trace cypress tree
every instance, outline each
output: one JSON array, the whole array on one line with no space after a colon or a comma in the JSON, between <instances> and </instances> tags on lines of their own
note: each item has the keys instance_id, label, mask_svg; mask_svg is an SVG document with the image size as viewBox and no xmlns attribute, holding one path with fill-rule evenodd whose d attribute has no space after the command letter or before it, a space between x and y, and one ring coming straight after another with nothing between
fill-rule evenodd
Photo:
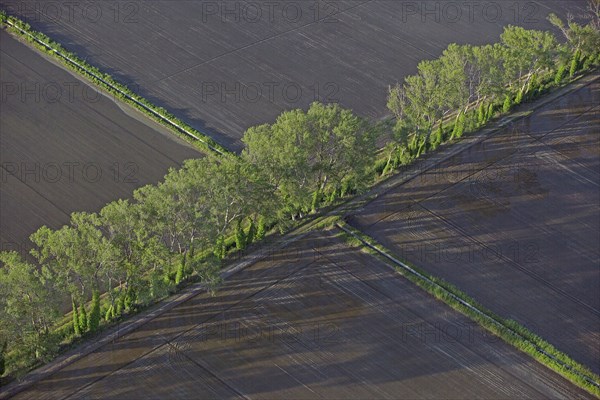
<instances>
[{"instance_id":1,"label":"cypress tree","mask_svg":"<svg viewBox=\"0 0 600 400\"><path fill-rule=\"evenodd\" d=\"M108 308L104 317L107 322L114 318L114 309L113 305L110 305Z\"/></svg>"},{"instance_id":2,"label":"cypress tree","mask_svg":"<svg viewBox=\"0 0 600 400\"><path fill-rule=\"evenodd\" d=\"M93 293L91 310L88 319L88 328L92 333L98 329L101 316L100 307L100 295L98 291L94 289Z\"/></svg>"},{"instance_id":3,"label":"cypress tree","mask_svg":"<svg viewBox=\"0 0 600 400\"><path fill-rule=\"evenodd\" d=\"M517 105L521 103L523 99L523 90L519 90L515 98L514 103L515 104Z\"/></svg>"},{"instance_id":4,"label":"cypress tree","mask_svg":"<svg viewBox=\"0 0 600 400\"><path fill-rule=\"evenodd\" d=\"M494 104L492 103L490 103L487 110L486 116L486 120L490 120L493 116L494 112Z\"/></svg>"},{"instance_id":5,"label":"cypress tree","mask_svg":"<svg viewBox=\"0 0 600 400\"><path fill-rule=\"evenodd\" d=\"M247 233L246 234L246 245L247 245L251 244L254 240L256 235L256 227L253 219L250 219L250 222Z\"/></svg>"},{"instance_id":6,"label":"cypress tree","mask_svg":"<svg viewBox=\"0 0 600 400\"><path fill-rule=\"evenodd\" d=\"M333 203L337 197L337 187L333 189L329 196L329 200L328 198L329 203Z\"/></svg>"},{"instance_id":7,"label":"cypress tree","mask_svg":"<svg viewBox=\"0 0 600 400\"><path fill-rule=\"evenodd\" d=\"M87 332L88 328L87 312L86 311L85 304L82 304L80 308L79 317L79 327L81 334Z\"/></svg>"},{"instance_id":8,"label":"cypress tree","mask_svg":"<svg viewBox=\"0 0 600 400\"><path fill-rule=\"evenodd\" d=\"M74 297L72 300L72 309L73 325L74 333L77 337L81 334L79 318L79 311L76 303Z\"/></svg>"},{"instance_id":9,"label":"cypress tree","mask_svg":"<svg viewBox=\"0 0 600 400\"><path fill-rule=\"evenodd\" d=\"M580 54L579 50L576 50L571 61L569 73L570 78L571 77L573 77L577 71L579 66L579 60Z\"/></svg>"},{"instance_id":10,"label":"cypress tree","mask_svg":"<svg viewBox=\"0 0 600 400\"><path fill-rule=\"evenodd\" d=\"M221 234L217 239L215 245L214 251L214 255L220 260L224 259L226 254L226 251L224 238Z\"/></svg>"},{"instance_id":11,"label":"cypress tree","mask_svg":"<svg viewBox=\"0 0 600 400\"><path fill-rule=\"evenodd\" d=\"M430 140L431 148L434 150L441 144L443 136L443 129L441 121L440 123L437 130L430 136Z\"/></svg>"},{"instance_id":12,"label":"cypress tree","mask_svg":"<svg viewBox=\"0 0 600 400\"><path fill-rule=\"evenodd\" d=\"M264 217L260 216L258 220L258 224L257 229L255 236L257 241L261 240L265 237L266 233L266 229Z\"/></svg>"},{"instance_id":13,"label":"cypress tree","mask_svg":"<svg viewBox=\"0 0 600 400\"><path fill-rule=\"evenodd\" d=\"M509 112L512 106L512 102L510 96L506 94L502 109L502 112L505 113Z\"/></svg>"},{"instance_id":14,"label":"cypress tree","mask_svg":"<svg viewBox=\"0 0 600 400\"><path fill-rule=\"evenodd\" d=\"M237 223L235 231L235 236L236 248L239 250L243 250L245 247L245 242L244 233L241 224L241 218Z\"/></svg>"},{"instance_id":15,"label":"cypress tree","mask_svg":"<svg viewBox=\"0 0 600 400\"><path fill-rule=\"evenodd\" d=\"M175 279L175 284L177 285L183 280L184 274L184 264L185 263L181 262L178 267Z\"/></svg>"},{"instance_id":16,"label":"cypress tree","mask_svg":"<svg viewBox=\"0 0 600 400\"><path fill-rule=\"evenodd\" d=\"M124 312L125 294L121 294L118 299L117 301L117 305L115 313L116 316L122 316L120 315Z\"/></svg>"},{"instance_id":17,"label":"cypress tree","mask_svg":"<svg viewBox=\"0 0 600 400\"><path fill-rule=\"evenodd\" d=\"M566 68L564 64L558 68L554 78L554 82L555 84L559 84L563 80L566 70Z\"/></svg>"},{"instance_id":18,"label":"cypress tree","mask_svg":"<svg viewBox=\"0 0 600 400\"><path fill-rule=\"evenodd\" d=\"M486 110L485 105L482 101L478 109L477 118L477 122L479 125L483 125L486 121Z\"/></svg>"},{"instance_id":19,"label":"cypress tree","mask_svg":"<svg viewBox=\"0 0 600 400\"><path fill-rule=\"evenodd\" d=\"M312 212L315 212L319 205L320 201L320 190L316 190L315 192L314 190L313 196L311 208Z\"/></svg>"}]
</instances>

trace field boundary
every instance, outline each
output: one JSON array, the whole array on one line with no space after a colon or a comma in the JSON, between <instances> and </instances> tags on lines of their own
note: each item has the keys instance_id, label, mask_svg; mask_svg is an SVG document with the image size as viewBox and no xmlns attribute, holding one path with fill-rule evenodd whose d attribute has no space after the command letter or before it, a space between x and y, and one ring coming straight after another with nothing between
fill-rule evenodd
<instances>
[{"instance_id":1,"label":"field boundary","mask_svg":"<svg viewBox=\"0 0 600 400\"><path fill-rule=\"evenodd\" d=\"M334 223L347 237L359 242L361 247L366 247L368 252L373 253L388 260L387 264L395 270L427 292L468 317L509 344L529 355L542 364L593 395L600 397L600 378L581 364L573 360L567 355L554 348L551 344L514 321L505 319L491 312L454 286L425 272L410 264L397 258L394 253L368 235L342 221ZM389 264L390 260L393 266Z\"/></svg>"},{"instance_id":2,"label":"field boundary","mask_svg":"<svg viewBox=\"0 0 600 400\"><path fill-rule=\"evenodd\" d=\"M190 143L201 148L220 155L231 152L219 144L211 137L193 128L184 122L177 119L162 108L156 106L141 96L133 92L125 86L119 83L109 75L92 66L72 53L67 52L59 43L55 42L43 33L31 29L28 24L13 16L9 16L0 11L0 22L7 25L20 36L25 38L50 54L64 65L69 67L97 87L103 89L143 112L157 122L173 131Z\"/></svg>"}]
</instances>

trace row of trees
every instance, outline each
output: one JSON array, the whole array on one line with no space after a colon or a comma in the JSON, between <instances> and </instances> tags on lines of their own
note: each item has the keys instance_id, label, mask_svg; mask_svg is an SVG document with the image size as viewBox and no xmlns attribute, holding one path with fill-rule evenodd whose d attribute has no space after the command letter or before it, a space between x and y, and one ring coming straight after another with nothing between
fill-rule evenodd
<instances>
[{"instance_id":1,"label":"row of trees","mask_svg":"<svg viewBox=\"0 0 600 400\"><path fill-rule=\"evenodd\" d=\"M58 229L42 227L29 237L34 246L30 257L25 258L15 252L0 252L0 342L8 340L9 360L43 360L53 355L60 341L66 336L80 335L97 330L103 320L109 321L166 295L192 273L210 286L218 283L221 261L231 247L241 249L264 236L268 227L278 220L286 221L314 210L321 205L366 184L375 154L375 128L340 106L313 103L307 112L296 110L284 112L273 125L262 125L248 130L243 139L247 146L241 157L226 155L187 160L181 169L171 169L160 184L142 187L134 192L132 200L119 200L108 204L98 213L76 212L71 215L70 223ZM67 320L60 311L71 305L72 312Z\"/></svg>"},{"instance_id":2,"label":"row of trees","mask_svg":"<svg viewBox=\"0 0 600 400\"><path fill-rule=\"evenodd\" d=\"M192 274L212 287L218 283L220 263L231 248L241 249L265 236L267 229L275 223L284 228L291 221L368 185L373 179L372 171L386 172L484 123L498 111L508 111L513 105L576 72L600 63L600 36L594 22L584 26L552 16L550 20L563 32L566 42L561 44L551 33L514 27L506 28L499 43L484 46L450 45L439 59L420 62L417 75L406 77L403 84L390 89L388 107L396 117L395 140L387 148L389 154L374 167L379 127L336 105L313 103L307 111L295 110L282 113L275 122L250 128L242 138L246 146L240 157L227 154L186 161L181 169L169 171L162 183L136 189L132 200L119 200L106 205L99 213L73 212L69 224L59 229L41 228L30 237L34 247L29 258L13 252L0 252L0 368L8 360L11 369L17 368L18 360L44 360L53 355L61 339L96 331L103 321L110 321L166 295ZM67 320L62 312L70 305L72 312Z\"/></svg>"},{"instance_id":3,"label":"row of trees","mask_svg":"<svg viewBox=\"0 0 600 400\"><path fill-rule=\"evenodd\" d=\"M562 31L566 41L561 44L551 32L526 29L514 26L506 27L498 43L480 46L451 44L438 59L423 61L418 66L418 73L405 78L403 83L390 88L387 106L396 118L395 133L396 141L388 146L387 164L379 169L388 171L399 164L405 164L428 150L437 148L443 141L460 137L466 131L472 130L484 124L498 111L506 112L519 103L546 90L549 86L559 84L567 75L572 76L581 69L587 69L600 63L600 37L596 18L586 25L581 25L570 20L566 24L555 15L550 15L549 20Z\"/></svg>"}]
</instances>

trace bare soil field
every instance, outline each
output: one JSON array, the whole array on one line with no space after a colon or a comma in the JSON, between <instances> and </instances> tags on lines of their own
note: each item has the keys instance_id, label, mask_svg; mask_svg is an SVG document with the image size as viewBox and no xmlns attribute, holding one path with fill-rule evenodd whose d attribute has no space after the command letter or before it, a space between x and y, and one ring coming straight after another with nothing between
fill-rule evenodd
<instances>
[{"instance_id":1,"label":"bare soil field","mask_svg":"<svg viewBox=\"0 0 600 400\"><path fill-rule=\"evenodd\" d=\"M161 106L231 150L241 151L241 135L250 126L273 121L282 111L293 108L306 108L312 101L337 102L364 116L377 119L387 115L386 102L388 86L415 72L419 61L438 57L449 43L483 44L497 41L504 26L510 24L539 29L550 28L546 18L551 11L565 18L568 12L579 19L586 6L586 0L470 2L442 1L297 1L291 0L258 2L234 1L179 1L175 0L90 2L19 0L0 0L0 6L25 20L92 64L97 66L157 105Z\"/></svg>"},{"instance_id":2,"label":"bare soil field","mask_svg":"<svg viewBox=\"0 0 600 400\"><path fill-rule=\"evenodd\" d=\"M594 371L600 373L600 105L600 78L596 78L591 84L545 105L531 114L407 182L392 189L347 219L351 224L376 239L400 257L453 284L502 317L514 319Z\"/></svg>"},{"instance_id":3,"label":"bare soil field","mask_svg":"<svg viewBox=\"0 0 600 400\"><path fill-rule=\"evenodd\" d=\"M590 397L560 377L498 339L485 333L480 327L420 290L373 257L346 246L332 232L314 232L230 277L214 297L204 294L195 296L130 333L63 368L19 394L15 398L55 399L60 398L254 398L258 399L349 398L583 398Z\"/></svg>"},{"instance_id":4,"label":"bare soil field","mask_svg":"<svg viewBox=\"0 0 600 400\"><path fill-rule=\"evenodd\" d=\"M26 253L30 246L28 236L44 224L56 229L69 221L69 214L74 211L97 211L105 204L115 199L131 197L134 188L161 180L170 167L177 167L185 159L201 157L201 153L134 110L105 96L28 47L14 39L4 31L0 31L0 71L1 77L0 110L0 240L2 250L15 250Z\"/></svg>"}]
</instances>

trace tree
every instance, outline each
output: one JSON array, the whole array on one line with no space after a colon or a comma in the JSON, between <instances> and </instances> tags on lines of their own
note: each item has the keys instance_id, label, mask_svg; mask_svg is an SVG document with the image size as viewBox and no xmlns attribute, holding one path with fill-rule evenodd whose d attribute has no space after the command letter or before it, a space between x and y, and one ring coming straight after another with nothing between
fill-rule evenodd
<instances>
[{"instance_id":1,"label":"tree","mask_svg":"<svg viewBox=\"0 0 600 400\"><path fill-rule=\"evenodd\" d=\"M598 12L598 8L590 9L590 16L591 20L587 25L582 25L574 22L570 16L566 23L553 13L548 16L548 20L561 31L567 42L567 50L565 55L563 55L563 61L567 54L575 55L576 53L583 59L596 59L600 53L600 28L597 23L600 19ZM596 1L596 7L600 7L600 2Z\"/></svg>"},{"instance_id":2,"label":"tree","mask_svg":"<svg viewBox=\"0 0 600 400\"><path fill-rule=\"evenodd\" d=\"M24 260L17 252L11 251L9 252L0 252L0 319L3 323L0 327L0 336L4 338L9 342L10 346L19 352L29 354L37 359L46 360L57 350L57 343L51 330L59 315L59 303L61 299L54 278L47 269L38 270L35 266Z\"/></svg>"},{"instance_id":3,"label":"tree","mask_svg":"<svg viewBox=\"0 0 600 400\"><path fill-rule=\"evenodd\" d=\"M479 125L483 125L486 121L486 107L484 103L482 102L481 102L478 109L477 114L477 122Z\"/></svg>"},{"instance_id":4,"label":"tree","mask_svg":"<svg viewBox=\"0 0 600 400\"><path fill-rule=\"evenodd\" d=\"M256 237L257 242L261 240L265 237L266 233L266 226L264 217L260 216L258 218L258 223L255 237Z\"/></svg>"},{"instance_id":5,"label":"tree","mask_svg":"<svg viewBox=\"0 0 600 400\"><path fill-rule=\"evenodd\" d=\"M247 231L246 234L246 244L248 245L252 244L252 243L256 237L256 227L255 223L254 218L250 218L249 226Z\"/></svg>"},{"instance_id":6,"label":"tree","mask_svg":"<svg viewBox=\"0 0 600 400\"><path fill-rule=\"evenodd\" d=\"M92 297L91 308L88 318L88 324L89 331L94 332L98 329L101 317L100 306L100 294L98 290L94 290Z\"/></svg>"},{"instance_id":7,"label":"tree","mask_svg":"<svg viewBox=\"0 0 600 400\"><path fill-rule=\"evenodd\" d=\"M82 334L86 333L88 330L88 320L87 313L85 305L85 303L82 303L80 308L79 315L79 329Z\"/></svg>"},{"instance_id":8,"label":"tree","mask_svg":"<svg viewBox=\"0 0 600 400\"><path fill-rule=\"evenodd\" d=\"M81 335L80 322L79 309L76 302L74 296L72 299L72 322L74 333L77 337Z\"/></svg>"},{"instance_id":9,"label":"tree","mask_svg":"<svg viewBox=\"0 0 600 400\"><path fill-rule=\"evenodd\" d=\"M508 95L506 95L503 104L502 111L503 113L507 113L511 109L513 104L512 103L511 97Z\"/></svg>"},{"instance_id":10,"label":"tree","mask_svg":"<svg viewBox=\"0 0 600 400\"><path fill-rule=\"evenodd\" d=\"M156 222L160 217L156 217L157 212L153 207L154 203L131 204L127 201L121 200L110 203L101 210L100 215L102 226L108 241L113 249L112 263L110 268L105 269L104 280L111 303L111 309L115 310L115 302L119 292L130 290L135 291L139 300L144 303L150 301L156 296L164 295L170 288L170 278L172 259L165 244L162 240L164 231L157 226L165 227L161 222ZM156 203L164 204L158 198Z\"/></svg>"},{"instance_id":11,"label":"tree","mask_svg":"<svg viewBox=\"0 0 600 400\"><path fill-rule=\"evenodd\" d=\"M557 84L561 83L565 75L566 69L565 65L563 64L561 64L557 70L557 71L554 78L554 83Z\"/></svg>"},{"instance_id":12,"label":"tree","mask_svg":"<svg viewBox=\"0 0 600 400\"><path fill-rule=\"evenodd\" d=\"M180 263L179 267L178 267L175 279L175 284L178 285L184 279L185 275L184 268L184 264L182 263Z\"/></svg>"},{"instance_id":13,"label":"tree","mask_svg":"<svg viewBox=\"0 0 600 400\"><path fill-rule=\"evenodd\" d=\"M241 219L238 219L238 221L235 228L235 237L236 247L239 251L244 249L246 244L244 232L241 223Z\"/></svg>"},{"instance_id":14,"label":"tree","mask_svg":"<svg viewBox=\"0 0 600 400\"><path fill-rule=\"evenodd\" d=\"M555 37L551 32L534 30L527 30L523 28L514 26L507 26L501 36L501 41L504 51L504 69L506 80L514 92L522 92L529 83L529 81L534 74L553 69L559 51L559 47Z\"/></svg>"},{"instance_id":15,"label":"tree","mask_svg":"<svg viewBox=\"0 0 600 400\"><path fill-rule=\"evenodd\" d=\"M438 60L420 62L418 66L418 74L406 77L403 86L398 85L390 90L388 98L388 107L396 117L395 136L400 145L406 147L412 154L417 155L423 137L427 141L434 126L451 108L450 104L456 99L453 95L449 97L450 101L444 100L447 88L452 87L452 83L442 83L442 68L451 69Z\"/></svg>"},{"instance_id":16,"label":"tree","mask_svg":"<svg viewBox=\"0 0 600 400\"><path fill-rule=\"evenodd\" d=\"M256 168L264 176L279 200L283 214L293 219L310 211L315 192L326 194L343 184L345 180L354 180L359 186L364 184L368 178L367 172L374 159L376 130L364 120L356 116L349 110L343 109L337 104L326 105L314 102L306 112L299 110L286 111L279 116L274 124L252 127L245 132L243 140L247 146L242 155L243 159Z\"/></svg>"},{"instance_id":17,"label":"tree","mask_svg":"<svg viewBox=\"0 0 600 400\"><path fill-rule=\"evenodd\" d=\"M71 214L71 224L55 231L44 226L29 237L36 246L31 252L41 265L49 269L57 278L63 287L82 304L88 300L93 290L98 290L101 286L101 279L105 269L111 265L113 253L110 244L103 235L99 228L101 224L97 214L80 212Z\"/></svg>"}]
</instances>

